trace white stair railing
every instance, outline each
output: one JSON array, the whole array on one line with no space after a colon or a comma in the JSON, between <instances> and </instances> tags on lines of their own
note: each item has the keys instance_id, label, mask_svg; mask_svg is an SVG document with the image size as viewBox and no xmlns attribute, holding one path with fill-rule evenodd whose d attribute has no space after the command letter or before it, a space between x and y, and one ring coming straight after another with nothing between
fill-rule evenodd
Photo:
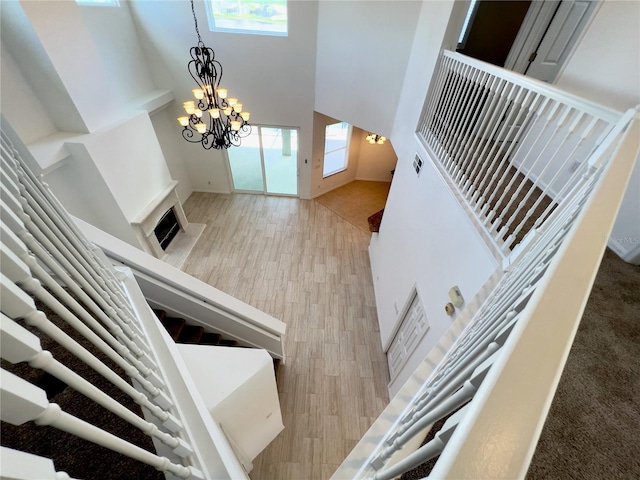
<instances>
[{"instance_id":1,"label":"white stair railing","mask_svg":"<svg viewBox=\"0 0 640 480\"><path fill-rule=\"evenodd\" d=\"M477 219L495 246L506 257L530 230L537 228L546 220L557 205L563 202L588 169L589 161L601 144L608 144L607 138L620 117L619 113L565 93L547 84L456 53L444 51L418 126L418 135L430 155Z\"/></svg>"},{"instance_id":2,"label":"white stair railing","mask_svg":"<svg viewBox=\"0 0 640 480\"><path fill-rule=\"evenodd\" d=\"M2 334L0 356L10 364L24 364L52 375L86 398L86 408L102 407L152 439L155 446L164 456L146 450L63 411L54 403L48 402L45 391L3 368L1 385L2 395L1 416L3 421L16 425L32 422L57 428L151 466L173 478L202 479L213 476L217 478L247 478L220 429L215 424L184 375L175 375L184 369L169 343L155 331L157 320L153 321L153 342L150 338L149 324L141 323L141 314L152 317L149 307L133 301L140 296L133 288L80 233L66 212L43 184L27 168L5 131L3 123L1 151L1 227L0 241ZM92 369L140 406L146 418L135 413L75 371L71 364L63 364L40 344L41 333ZM12 451L3 448L3 458L19 458ZM169 351L170 359L159 357L159 346ZM89 343L96 354L79 342L80 336ZM48 317L48 310L59 319L54 322ZM112 362L122 373L109 366L104 360ZM24 478L30 478L29 468L25 468ZM172 373L171 383L167 374L167 367ZM63 472L56 478L69 478Z\"/></svg>"},{"instance_id":3,"label":"white stair railing","mask_svg":"<svg viewBox=\"0 0 640 480\"><path fill-rule=\"evenodd\" d=\"M497 190L479 191L486 177L496 172L486 164L501 163L509 156L474 156L478 150L517 151L526 144L526 155L534 154L546 167L569 142L566 138L545 154L556 133L539 131L561 128L569 122L569 130L584 127L569 152L585 148L579 167L556 192L556 199L538 219L523 245L509 257L503 277L452 344L439 344L408 381L335 473L333 478L355 478L392 479L432 458L438 457L429 478L521 478L526 471L557 384L637 155L640 137L637 109L622 114L597 116L599 108L546 86L533 94L527 82L508 73L482 71L459 55L445 53L421 122L421 137L451 187L466 196L460 200L474 207L471 213L491 232L490 218L503 216L485 197L503 197L505 186L502 181L496 184ZM445 422L433 439L418 449L417 445L436 422ZM500 240L506 233L498 228L501 236L492 238L506 256L510 249ZM544 172L531 163L529 170L517 166L516 171L533 175ZM521 128L512 137L503 131L507 124L512 131L517 123ZM600 130L596 138L584 133L596 124ZM536 136L535 144L528 145L525 136ZM440 362L433 362L443 350L447 352ZM505 181L524 183L512 176ZM509 230L508 237L516 235L516 230Z\"/></svg>"}]
</instances>

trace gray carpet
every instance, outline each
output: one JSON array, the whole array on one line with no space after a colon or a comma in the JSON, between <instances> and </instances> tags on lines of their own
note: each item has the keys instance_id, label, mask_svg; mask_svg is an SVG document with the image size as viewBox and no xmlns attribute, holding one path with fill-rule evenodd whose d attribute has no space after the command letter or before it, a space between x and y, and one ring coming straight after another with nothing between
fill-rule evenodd
<instances>
[{"instance_id":1,"label":"gray carpet","mask_svg":"<svg viewBox=\"0 0 640 480\"><path fill-rule=\"evenodd\" d=\"M640 479L640 267L625 263L608 249L604 257L542 433L527 476L528 480L545 479Z\"/></svg>"},{"instance_id":2,"label":"gray carpet","mask_svg":"<svg viewBox=\"0 0 640 480\"><path fill-rule=\"evenodd\" d=\"M612 479L640 479L640 266L628 265L607 248L603 259L547 418L527 475L527 480ZM421 479L428 475L437 459L434 459L401 476L403 480ZM425 441L431 440L435 427Z\"/></svg>"}]
</instances>

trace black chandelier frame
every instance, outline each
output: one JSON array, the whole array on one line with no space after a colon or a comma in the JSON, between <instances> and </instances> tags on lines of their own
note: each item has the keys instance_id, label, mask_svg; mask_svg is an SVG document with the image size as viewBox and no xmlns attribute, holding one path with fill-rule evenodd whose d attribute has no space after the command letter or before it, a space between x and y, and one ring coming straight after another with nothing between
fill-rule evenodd
<instances>
[{"instance_id":1,"label":"black chandelier frame","mask_svg":"<svg viewBox=\"0 0 640 480\"><path fill-rule=\"evenodd\" d=\"M197 110L192 113L187 112L188 120L182 131L183 138L192 143L201 143L205 149L227 149L233 146L240 146L241 139L251 134L251 125L242 117L242 112L238 112L226 97L226 90L224 96L219 92L223 69L221 64L215 58L215 52L203 43L199 30L193 0L191 0L192 13L198 40L197 46L189 48L191 59L188 64L188 71L202 92L202 98L195 97L194 106ZM207 127L204 132L198 131L197 125L203 124Z\"/></svg>"}]
</instances>

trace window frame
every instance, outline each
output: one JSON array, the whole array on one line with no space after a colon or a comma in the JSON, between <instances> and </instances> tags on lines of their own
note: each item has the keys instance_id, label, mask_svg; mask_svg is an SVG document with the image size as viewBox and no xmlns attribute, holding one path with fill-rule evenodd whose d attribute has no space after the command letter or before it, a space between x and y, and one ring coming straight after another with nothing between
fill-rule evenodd
<instances>
[{"instance_id":1,"label":"window frame","mask_svg":"<svg viewBox=\"0 0 640 480\"><path fill-rule=\"evenodd\" d=\"M76 4L80 6L101 7L120 7L120 3L119 0L76 0Z\"/></svg>"},{"instance_id":2,"label":"window frame","mask_svg":"<svg viewBox=\"0 0 640 480\"><path fill-rule=\"evenodd\" d=\"M352 136L352 130L353 126L347 122L337 122L325 125L325 131L323 151L323 164L322 169L323 179L327 178L331 176L348 170L350 145ZM327 135L327 129L332 126L341 124L347 124L347 129L345 145L327 152L327 145L326 141ZM325 170L327 155L340 151L340 150L344 150L343 161L343 166L339 169L328 172Z\"/></svg>"},{"instance_id":3,"label":"window frame","mask_svg":"<svg viewBox=\"0 0 640 480\"><path fill-rule=\"evenodd\" d=\"M210 31L214 32L259 35L282 37L288 37L289 9L289 4L288 0L284 0L285 14L284 32L280 31L250 29L223 27L216 25L216 15L214 11L214 2L217 0L205 0L205 7Z\"/></svg>"}]
</instances>

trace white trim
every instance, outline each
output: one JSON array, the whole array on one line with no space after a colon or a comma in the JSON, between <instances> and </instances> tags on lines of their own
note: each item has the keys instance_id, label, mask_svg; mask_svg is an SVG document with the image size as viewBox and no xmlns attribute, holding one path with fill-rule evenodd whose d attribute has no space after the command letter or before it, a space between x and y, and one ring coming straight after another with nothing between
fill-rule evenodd
<instances>
[{"instance_id":1,"label":"white trim","mask_svg":"<svg viewBox=\"0 0 640 480\"><path fill-rule=\"evenodd\" d=\"M529 64L528 59L531 53L535 52L546 31L548 26L552 19L560 1L556 0L543 0L532 2L509 53L505 62L504 68L520 73L524 73Z\"/></svg>"}]
</instances>

